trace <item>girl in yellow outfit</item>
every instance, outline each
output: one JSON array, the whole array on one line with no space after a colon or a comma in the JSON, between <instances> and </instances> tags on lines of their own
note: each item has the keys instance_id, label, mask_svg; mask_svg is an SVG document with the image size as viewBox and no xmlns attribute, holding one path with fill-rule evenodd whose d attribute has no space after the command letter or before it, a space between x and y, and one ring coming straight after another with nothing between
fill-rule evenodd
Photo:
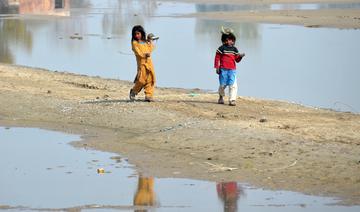
<instances>
[{"instance_id":1,"label":"girl in yellow outfit","mask_svg":"<svg viewBox=\"0 0 360 212\"><path fill-rule=\"evenodd\" d=\"M133 27L132 32L132 49L136 57L137 65L137 73L136 77L134 81L135 85L133 87L130 91L130 100L135 100L135 96L143 89L145 90L145 101L149 102L153 101L153 96L155 84L155 73L151 57L151 52L155 49L151 39L146 39L146 35L145 31L143 27L139 25Z\"/></svg>"}]
</instances>

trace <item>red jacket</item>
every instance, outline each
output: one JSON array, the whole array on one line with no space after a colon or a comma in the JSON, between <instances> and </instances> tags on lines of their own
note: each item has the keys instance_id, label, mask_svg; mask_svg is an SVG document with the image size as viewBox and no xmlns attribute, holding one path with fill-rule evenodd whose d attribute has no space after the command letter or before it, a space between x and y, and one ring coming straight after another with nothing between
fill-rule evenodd
<instances>
[{"instance_id":1,"label":"red jacket","mask_svg":"<svg viewBox=\"0 0 360 212\"><path fill-rule=\"evenodd\" d=\"M216 69L221 68L233 70L237 69L236 68L236 63L240 62L242 58L236 47L232 46L222 45L217 49L215 57L214 66Z\"/></svg>"}]
</instances>

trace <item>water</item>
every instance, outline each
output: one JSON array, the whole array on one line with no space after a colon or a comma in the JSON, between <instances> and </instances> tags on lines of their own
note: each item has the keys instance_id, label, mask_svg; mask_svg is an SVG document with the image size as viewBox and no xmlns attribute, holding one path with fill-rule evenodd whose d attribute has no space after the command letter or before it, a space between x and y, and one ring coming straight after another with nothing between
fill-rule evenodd
<instances>
[{"instance_id":1,"label":"water","mask_svg":"<svg viewBox=\"0 0 360 212\"><path fill-rule=\"evenodd\" d=\"M232 5L208 5L150 1L102 1L79 0L72 1L68 9L57 10L57 16L8 15L0 19L0 62L24 65L110 78L133 80L136 69L136 63L130 47L130 34L132 26L138 24L144 25L146 30L160 36L153 58L159 86L172 87L197 88L216 90L218 85L217 78L213 68L213 61L216 48L220 45L220 27L224 25L234 28L238 39L236 44L240 51L246 53L246 57L238 66L239 95L290 101L316 107L330 108L342 111L360 112L360 84L356 82L360 79L360 61L357 56L360 45L360 30L344 30L325 28L307 28L296 26L248 23L234 23L194 18L179 18L177 14L212 11L245 10L260 9L285 9L291 6L278 4L266 6ZM357 8L359 4L295 4L290 7L301 9L343 8ZM81 40L69 38L74 35L81 36ZM53 15L53 11L47 12Z\"/></svg>"},{"instance_id":2,"label":"water","mask_svg":"<svg viewBox=\"0 0 360 212\"><path fill-rule=\"evenodd\" d=\"M223 182L219 183L187 179L165 178L156 178L140 175L126 159L114 154L87 149L71 147L68 142L80 140L80 136L31 128L8 128L0 127L0 166L2 170L0 174L0 209L9 209L10 211L55 210L75 209L85 211L89 210L110 211L114 210L135 211L142 209L153 211L281 211L359 211L359 206L347 207L332 205L336 203L336 199L304 195L299 193L284 191L269 191L234 182ZM97 168L104 168L106 174L97 174ZM149 205L144 207L140 203Z\"/></svg>"}]
</instances>

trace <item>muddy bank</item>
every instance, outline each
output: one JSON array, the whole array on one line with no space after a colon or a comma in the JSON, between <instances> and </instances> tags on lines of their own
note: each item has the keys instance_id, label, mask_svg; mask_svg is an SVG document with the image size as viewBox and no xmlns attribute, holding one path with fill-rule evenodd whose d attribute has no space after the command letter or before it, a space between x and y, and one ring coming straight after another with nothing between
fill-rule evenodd
<instances>
[{"instance_id":1,"label":"muddy bank","mask_svg":"<svg viewBox=\"0 0 360 212\"><path fill-rule=\"evenodd\" d=\"M216 181L233 180L248 182L260 187L298 191L310 194L327 195L343 198L343 203L360 205L360 115L305 107L285 102L264 100L241 97L237 100L238 106L216 105L217 95L196 90L172 89L160 88L156 90L156 103L142 102L143 96L139 96L140 101L128 102L128 92L131 86L130 82L92 77L7 65L0 65L0 121L2 125L38 127L76 133L85 134L85 140L75 145L84 145L97 149L119 153L128 157L130 162L137 165L141 170L149 174L162 177L184 177ZM235 169L224 171L226 167Z\"/></svg>"},{"instance_id":2,"label":"muddy bank","mask_svg":"<svg viewBox=\"0 0 360 212\"><path fill-rule=\"evenodd\" d=\"M359 29L360 27L360 10L356 9L352 10L328 9L330 10L313 11L311 10L305 11L295 10L273 11L257 11L235 12L214 12L198 13L187 16L188 17L196 17L206 19L212 19L228 21L233 22L254 22L263 23L284 24L299 25L307 27L329 27L345 29L352 29L350 28Z\"/></svg>"},{"instance_id":3,"label":"muddy bank","mask_svg":"<svg viewBox=\"0 0 360 212\"><path fill-rule=\"evenodd\" d=\"M327 9L305 10L284 9L278 10L257 10L257 9L246 11L209 12L200 12L189 15L185 15L185 17L194 17L206 19L227 21L232 22L250 22L265 23L282 24L301 25L307 27L328 27L346 29L360 29L360 10L355 8L351 9ZM337 3L360 3L358 0L341 1L323 0L279 0L257 1L239 1L231 0L223 1L215 0L211 1L191 0L191 2L206 4L245 4L254 5L261 4L265 5L270 4L295 4L318 3L322 4Z\"/></svg>"}]
</instances>

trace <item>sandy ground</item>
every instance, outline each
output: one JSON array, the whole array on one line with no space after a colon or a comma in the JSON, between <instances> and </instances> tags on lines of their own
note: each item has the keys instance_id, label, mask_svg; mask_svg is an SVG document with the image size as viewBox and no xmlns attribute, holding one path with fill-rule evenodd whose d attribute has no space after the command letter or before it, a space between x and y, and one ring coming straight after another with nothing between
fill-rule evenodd
<instances>
[{"instance_id":1,"label":"sandy ground","mask_svg":"<svg viewBox=\"0 0 360 212\"><path fill-rule=\"evenodd\" d=\"M106 79L0 64L0 125L13 126L38 127L83 135L84 141L73 143L79 147L87 147L119 153L125 156L143 172L160 177L181 177L219 181L239 181L270 189L283 189L311 194L340 197L343 204L360 204L360 115L310 108L284 102L239 97L236 107L216 104L217 95L199 90L170 89L158 88L155 103L147 103L142 101L128 102L127 98L131 83L124 81ZM360 28L360 9L324 9L317 11L301 11L297 10L199 13L190 15L206 19L215 19L236 22L251 22L293 24L314 27ZM192 0L184 0L198 3L259 4L282 3L316 3L342 2L359 3L360 0Z\"/></svg>"},{"instance_id":2,"label":"sandy ground","mask_svg":"<svg viewBox=\"0 0 360 212\"><path fill-rule=\"evenodd\" d=\"M235 180L271 189L284 189L312 194L341 197L344 204L360 204L360 115L305 107L284 102L238 97L238 106L216 105L217 95L195 90L157 88L156 93L157 102L147 103L142 101L143 96L139 96L139 101L128 102L128 92L131 86L130 82L92 77L0 64L0 125L38 127L85 135L84 140L74 144L80 147L84 146L119 153L126 157L142 171L148 174L161 177L181 177L219 181Z\"/></svg>"},{"instance_id":3,"label":"sandy ground","mask_svg":"<svg viewBox=\"0 0 360 212\"><path fill-rule=\"evenodd\" d=\"M204 12L185 15L185 17L196 17L206 19L211 19L222 20L232 22L253 22L264 23L287 24L300 25L308 27L329 27L347 29L352 29L350 28L359 29L360 27L360 9L331 9L309 10L300 10L284 9L279 11L261 10L255 10L257 9L249 11L209 12ZM184 2L223 4L249 4L253 5L260 4L287 3L342 3L360 3L360 0L256 0L252 1L246 0L228 0L224 1L218 0L184 0Z\"/></svg>"}]
</instances>

